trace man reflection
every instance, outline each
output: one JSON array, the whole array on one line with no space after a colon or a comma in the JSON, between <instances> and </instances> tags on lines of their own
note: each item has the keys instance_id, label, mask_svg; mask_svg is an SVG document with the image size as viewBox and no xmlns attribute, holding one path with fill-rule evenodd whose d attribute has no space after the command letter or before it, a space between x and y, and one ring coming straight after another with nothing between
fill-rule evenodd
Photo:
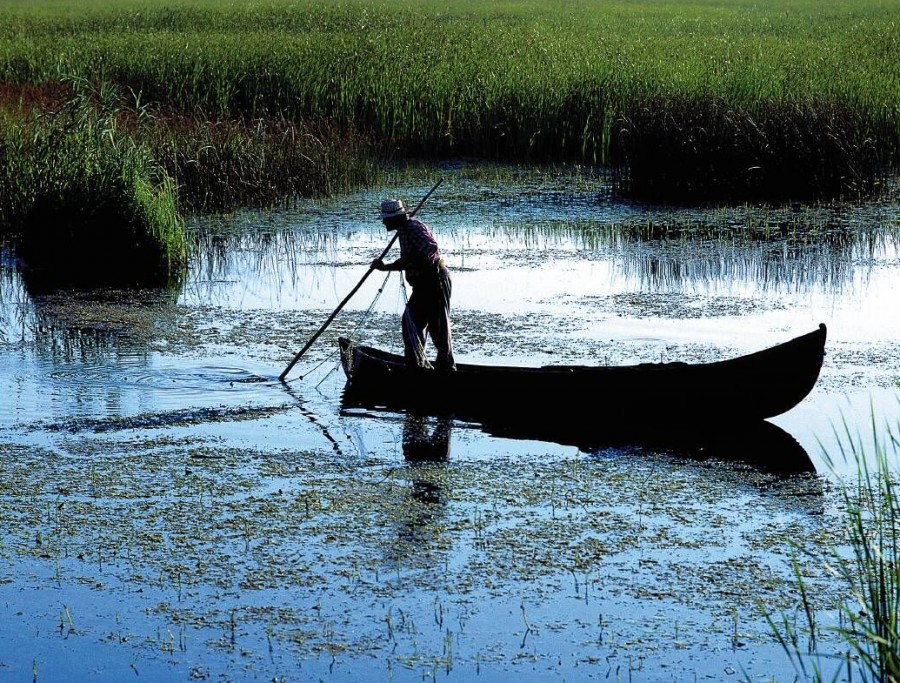
<instances>
[{"instance_id":1,"label":"man reflection","mask_svg":"<svg viewBox=\"0 0 900 683\"><path fill-rule=\"evenodd\" d=\"M440 503L440 484L434 475L444 474L444 467L437 470L426 467L430 463L446 463L449 459L450 450L451 422L450 418L437 418L433 429L429 431L429 417L408 413L404 422L402 445L405 462L409 463L412 474L413 499L419 502L433 504Z\"/></svg>"},{"instance_id":2,"label":"man reflection","mask_svg":"<svg viewBox=\"0 0 900 683\"><path fill-rule=\"evenodd\" d=\"M452 424L449 418L430 418L426 416L408 413L404 421L402 444L404 458L407 465L405 470L410 486L407 504L403 506L398 526L398 543L394 550L396 559L405 558L427 563L429 556L440 550L439 520L442 514L444 503L444 485L448 470L445 466L449 458Z\"/></svg>"},{"instance_id":3,"label":"man reflection","mask_svg":"<svg viewBox=\"0 0 900 683\"><path fill-rule=\"evenodd\" d=\"M405 460L409 463L434 462L445 462L449 459L451 428L451 419L444 417L435 418L435 425L433 430L429 432L429 420L428 416L408 413L404 421L403 442L403 452Z\"/></svg>"}]
</instances>

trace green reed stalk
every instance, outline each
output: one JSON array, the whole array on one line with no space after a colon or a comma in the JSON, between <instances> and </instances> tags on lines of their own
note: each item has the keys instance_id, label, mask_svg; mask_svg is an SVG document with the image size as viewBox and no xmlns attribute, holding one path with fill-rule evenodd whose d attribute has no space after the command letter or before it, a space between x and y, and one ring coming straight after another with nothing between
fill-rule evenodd
<instances>
[{"instance_id":1,"label":"green reed stalk","mask_svg":"<svg viewBox=\"0 0 900 683\"><path fill-rule=\"evenodd\" d=\"M860 438L853 438L845 422L843 434L837 434L842 461L855 463L857 472L856 481L842 489L847 547L831 547L825 560L846 588L848 597L838 607L841 617L840 625L832 629L847 648L846 653L832 657L844 658L848 676L879 682L900 681L900 500L898 494L898 436L888 427L886 435L879 435L878 425L873 415L872 424L873 452L867 452ZM798 569L795 575L803 601L810 637L809 650L801 648L796 630L785 616L779 626L770 619L770 626L795 665L805 673L804 659L809 655L817 656L815 649L816 619L809 605L809 592ZM828 680L818 664L813 664L815 681ZM826 453L826 461L833 470L835 462Z\"/></svg>"},{"instance_id":2,"label":"green reed stalk","mask_svg":"<svg viewBox=\"0 0 900 683\"><path fill-rule=\"evenodd\" d=\"M878 437L874 418L872 422L875 450L875 466L872 470L858 445L851 446L851 452L858 465L859 477L855 491L846 495L847 515L847 531L852 552L852 560L838 565L839 574L849 587L854 603L845 605L843 610L847 625L841 628L840 633L859 659L861 667L879 681L900 681L900 563L900 546L897 539L900 526L900 501L897 496L897 439L888 431L887 442L894 446L890 454L884 440Z\"/></svg>"}]
</instances>

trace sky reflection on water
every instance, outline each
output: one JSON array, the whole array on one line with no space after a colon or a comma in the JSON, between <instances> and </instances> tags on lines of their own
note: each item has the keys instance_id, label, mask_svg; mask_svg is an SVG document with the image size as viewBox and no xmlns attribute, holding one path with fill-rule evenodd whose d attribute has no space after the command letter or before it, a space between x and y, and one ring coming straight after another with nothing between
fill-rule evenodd
<instances>
[{"instance_id":1,"label":"sky reflection on water","mask_svg":"<svg viewBox=\"0 0 900 683\"><path fill-rule=\"evenodd\" d=\"M888 314L897 298L898 232L897 205L843 209L783 209L766 213L757 208L674 211L622 204L590 204L590 197L576 197L568 204L541 196L511 202L485 200L428 205L421 215L440 237L441 247L454 272L454 307L508 316L572 306L563 313L578 320L579 305L594 298L634 295L698 299L693 315L683 307L672 316L657 310L664 321L687 316L689 328L702 324L701 319L742 318L741 325L748 334L768 333L771 323L742 319L760 301L772 309L789 309L792 317L827 322L839 339L866 341L899 338L900 322ZM389 238L373 215L374 196L363 194L314 211L283 212L274 218L249 212L219 225L220 236L204 238L182 298L185 303L269 309L333 307L351 290ZM371 279L348 304L349 310L369 307L382 278ZM387 296L384 310L396 310L396 297ZM584 326L601 328L597 317L588 317ZM715 305L720 299L730 300L723 310ZM783 313L776 325L788 324ZM604 329L617 326L604 319Z\"/></svg>"}]
</instances>

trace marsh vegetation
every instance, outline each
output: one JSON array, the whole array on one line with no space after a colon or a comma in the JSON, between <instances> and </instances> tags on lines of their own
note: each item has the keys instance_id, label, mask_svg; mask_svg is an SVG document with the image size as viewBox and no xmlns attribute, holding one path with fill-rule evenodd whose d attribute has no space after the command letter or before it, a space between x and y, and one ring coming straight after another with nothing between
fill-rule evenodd
<instances>
[{"instance_id":1,"label":"marsh vegetation","mask_svg":"<svg viewBox=\"0 0 900 683\"><path fill-rule=\"evenodd\" d=\"M843 659L847 678L852 678L855 671L863 680L892 681L900 675L900 581L898 533L900 526L900 501L898 497L898 455L897 424L882 425L878 415L872 414L872 438L869 445L845 423L839 427L839 447L825 459L832 469L851 462L855 476L846 478L841 489L844 513L841 522L842 541L835 539L818 550L795 548L796 585L804 607L802 620L792 621L784 615L772 621L772 628L799 673L816 681L833 680L827 673L835 668L834 661ZM822 596L811 588L802 568L805 564L804 554L827 567L844 587L844 598L837 604L839 622L824 626L817 622L817 612L822 606ZM817 640L826 632L836 635L842 645L843 653L822 653Z\"/></svg>"},{"instance_id":2,"label":"marsh vegetation","mask_svg":"<svg viewBox=\"0 0 900 683\"><path fill-rule=\"evenodd\" d=\"M0 31L0 95L6 128L21 126L29 111L51 109L70 94L64 83L77 79L130 100L122 129L136 136L182 192L182 206L193 210L220 209L345 189L373 179L372 163L422 156L437 159L462 156L533 163L572 162L613 169L616 190L629 197L673 201L858 198L878 192L900 153L897 10L872 0L856 0L826 9L814 2L770 3L714 8L701 5L644 2L603 7L581 1L561 7L529 2L500 7L462 0L452 3L363 2L239 3L226 6L202 0L179 0L162 5L122 0L112 4L2 4L5 22ZM27 197L14 183L8 191Z\"/></svg>"}]
</instances>

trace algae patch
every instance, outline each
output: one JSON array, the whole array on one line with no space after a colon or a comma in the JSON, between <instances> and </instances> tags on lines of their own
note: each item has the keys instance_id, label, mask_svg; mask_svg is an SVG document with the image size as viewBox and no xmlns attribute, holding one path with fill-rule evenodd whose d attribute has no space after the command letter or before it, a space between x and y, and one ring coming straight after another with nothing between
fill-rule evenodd
<instances>
[{"instance_id":1,"label":"algae patch","mask_svg":"<svg viewBox=\"0 0 900 683\"><path fill-rule=\"evenodd\" d=\"M87 581L94 591L112 591L124 605L148 606L152 614L184 629L192 641L207 640L209 651L240 651L243 658L263 666L268 639L302 659L370 657L421 671L447 659L446 629L452 631L454 662L493 661L493 666L514 671L522 653L507 642L511 631L522 637L522 613L488 621L498 607L522 603L532 639L531 656L544 662L559 639L573 647L584 635L580 622L603 612L619 632L620 646L580 645L581 657L622 660L621 649L650 658L675 645L702 653L711 632L691 640L684 630L643 639L643 617L630 626L614 604L642 604L655 610L663 604L684 624L695 621L700 629L726 623L735 610L753 627L756 641L766 642L758 603L786 609L795 599L785 537L819 543L831 533L827 515L809 513L822 502L816 478L799 478L788 483L751 470L610 452L549 460L538 456L463 462L409 462L388 457L343 457L332 451L247 449L195 438L117 439L114 432L99 442L82 436L57 449L0 446L0 515L6 521L3 548L16 572L44 574L60 589ZM768 521L743 513L747 506L769 510ZM115 647L149 649L138 636Z\"/></svg>"}]
</instances>

